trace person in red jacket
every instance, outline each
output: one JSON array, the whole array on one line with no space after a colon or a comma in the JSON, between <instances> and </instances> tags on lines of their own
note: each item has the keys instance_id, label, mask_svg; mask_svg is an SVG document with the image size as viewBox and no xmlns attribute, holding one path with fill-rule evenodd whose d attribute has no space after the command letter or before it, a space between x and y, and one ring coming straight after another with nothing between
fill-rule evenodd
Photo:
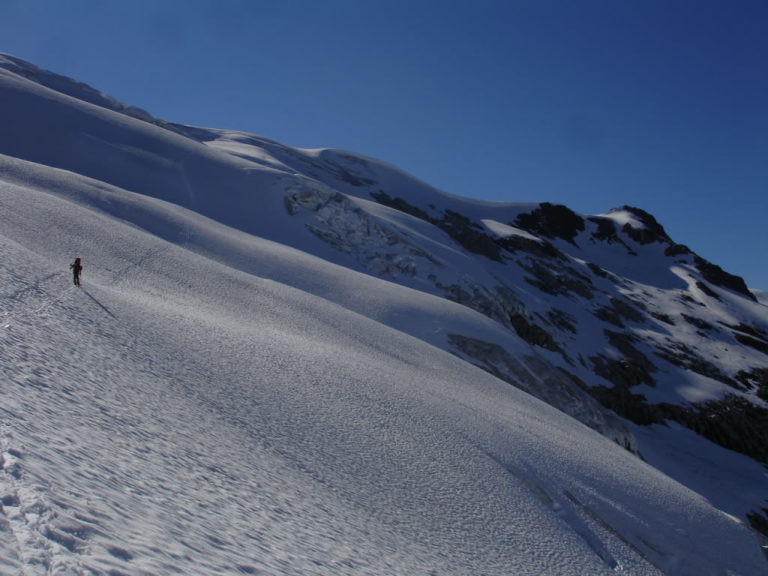
<instances>
[{"instance_id":1,"label":"person in red jacket","mask_svg":"<svg viewBox=\"0 0 768 576\"><path fill-rule=\"evenodd\" d=\"M69 265L73 272L73 276L74 284L78 286L80 285L80 276L83 268L80 257L76 257L74 264Z\"/></svg>"}]
</instances>

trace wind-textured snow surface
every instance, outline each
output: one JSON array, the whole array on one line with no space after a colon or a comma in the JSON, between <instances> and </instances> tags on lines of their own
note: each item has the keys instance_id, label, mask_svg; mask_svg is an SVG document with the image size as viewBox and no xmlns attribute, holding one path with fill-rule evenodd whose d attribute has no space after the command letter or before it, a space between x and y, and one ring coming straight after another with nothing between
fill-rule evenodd
<instances>
[{"instance_id":1,"label":"wind-textured snow surface","mask_svg":"<svg viewBox=\"0 0 768 576\"><path fill-rule=\"evenodd\" d=\"M324 186L280 168L277 144L265 168L189 137L130 116L78 85L44 76L57 91L29 79L43 73L27 67L22 75L0 69L0 119L15 138L0 138L0 562L0 573L11 576L160 575L578 575L759 576L767 569L753 532L721 506L693 491L577 421L442 349L448 334L463 334L532 354L489 317L426 292L361 273L367 264L350 257L346 268L322 258L325 247L300 219L286 219L285 188L293 186L302 202L313 202ZM381 218L407 223L413 243L436 243L435 235L396 211L364 205ZM74 288L67 265L77 256L84 258L83 286Z\"/></svg>"}]
</instances>

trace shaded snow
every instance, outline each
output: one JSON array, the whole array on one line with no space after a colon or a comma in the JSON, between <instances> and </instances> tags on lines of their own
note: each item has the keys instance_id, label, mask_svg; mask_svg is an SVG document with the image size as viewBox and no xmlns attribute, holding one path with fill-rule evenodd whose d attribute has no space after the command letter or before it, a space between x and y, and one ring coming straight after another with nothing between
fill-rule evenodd
<instances>
[{"instance_id":1,"label":"shaded snow","mask_svg":"<svg viewBox=\"0 0 768 576\"><path fill-rule=\"evenodd\" d=\"M216 574L321 575L367 574L666 575L764 575L766 564L752 532L735 517L748 500L716 498L716 481L694 483L695 465L664 453L665 429L640 434L653 467L571 418L447 352L450 333L495 343L523 360L533 349L493 319L422 289L428 274L443 283L495 279L495 267L485 268L423 220L368 202L364 185L369 179L426 206L439 193L385 163L333 150L301 151L251 135L142 122L112 101L73 82L28 67L27 79L1 69L0 208L0 573L14 576ZM320 222L340 239L364 226L390 240L393 256L429 249L430 263L397 284L362 273L369 264L320 240L311 228ZM493 220L496 231L533 205L497 205L439 196L475 220ZM286 196L299 191L311 202L332 198L338 188L347 194L319 211L286 216ZM731 487L742 469L758 487L759 475L740 458L716 453L706 468L732 464ZM67 264L80 255L85 267L82 288L72 287ZM659 275L649 268L621 289L635 296L652 290L638 281ZM364 235L350 239L375 257L381 248ZM687 285L683 266L679 276L666 272L662 280ZM577 322L588 313L570 301L567 310ZM692 446L701 441L685 436L678 446ZM535 361L553 369L542 352Z\"/></svg>"},{"instance_id":2,"label":"shaded snow","mask_svg":"<svg viewBox=\"0 0 768 576\"><path fill-rule=\"evenodd\" d=\"M1 225L4 327L2 331L3 461L3 526L14 542L1 559L13 574L170 573L358 574L467 573L506 574L609 574L619 567L630 574L719 574L726 565L743 574L758 574L765 567L749 531L696 495L568 417L442 351L312 293L227 266L166 241L75 200L32 187L6 183L0 186ZM65 266L75 252L84 257L84 286L72 288ZM251 249L279 269L282 246L256 242ZM172 219L177 208L151 201L146 208ZM394 307L402 287L383 283ZM10 162L4 172L23 172L24 164ZM119 191L113 191L112 209L124 204ZM217 226L211 223L211 235L202 243L216 243ZM50 173L67 188L66 173ZM340 275L337 284L342 291L350 278ZM315 260L317 268L335 266Z\"/></svg>"}]
</instances>

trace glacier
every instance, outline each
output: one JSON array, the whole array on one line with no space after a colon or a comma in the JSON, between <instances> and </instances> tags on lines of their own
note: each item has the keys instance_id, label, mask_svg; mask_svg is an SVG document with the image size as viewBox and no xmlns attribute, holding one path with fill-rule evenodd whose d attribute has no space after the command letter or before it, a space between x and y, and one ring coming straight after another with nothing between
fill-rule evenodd
<instances>
[{"instance_id":1,"label":"glacier","mask_svg":"<svg viewBox=\"0 0 768 576\"><path fill-rule=\"evenodd\" d=\"M744 513L765 497L766 471L761 463L708 441L679 424L640 426L601 406L563 374L562 354L522 339L508 313L533 321L546 302L520 269L506 277L447 233L446 209L486 225L481 235L511 237L529 250L549 250L547 239L509 224L535 206L491 204L450 197L379 161L337 151L295 149L254 135L172 125L12 57L0 61L0 279L0 503L0 572L11 575L315 574L749 575L764 575L768 562ZM678 304L662 289L686 284L690 268L681 263L671 272L636 268L626 273L665 303L670 315ZM672 389L657 387L665 402L696 394L716 398L722 383L697 375ZM722 292L722 319L753 318L762 305L736 293ZM599 246L601 268L616 270L625 265L612 246ZM67 265L76 255L84 258L83 287L72 287ZM576 302L561 294L571 320L589 326ZM582 331L567 350L587 355L590 335ZM413 209L376 201L370 192L407 199ZM759 364L759 352L746 346L741 356Z\"/></svg>"}]
</instances>

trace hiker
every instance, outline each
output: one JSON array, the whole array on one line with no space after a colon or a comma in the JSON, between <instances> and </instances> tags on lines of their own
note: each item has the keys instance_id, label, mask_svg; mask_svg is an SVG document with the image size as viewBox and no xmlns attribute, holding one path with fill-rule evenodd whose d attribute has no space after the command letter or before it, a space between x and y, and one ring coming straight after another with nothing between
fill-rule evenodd
<instances>
[{"instance_id":1,"label":"hiker","mask_svg":"<svg viewBox=\"0 0 768 576\"><path fill-rule=\"evenodd\" d=\"M74 284L78 286L80 285L80 275L83 268L81 264L81 258L77 257L74 263L69 266L73 272L73 276Z\"/></svg>"}]
</instances>

